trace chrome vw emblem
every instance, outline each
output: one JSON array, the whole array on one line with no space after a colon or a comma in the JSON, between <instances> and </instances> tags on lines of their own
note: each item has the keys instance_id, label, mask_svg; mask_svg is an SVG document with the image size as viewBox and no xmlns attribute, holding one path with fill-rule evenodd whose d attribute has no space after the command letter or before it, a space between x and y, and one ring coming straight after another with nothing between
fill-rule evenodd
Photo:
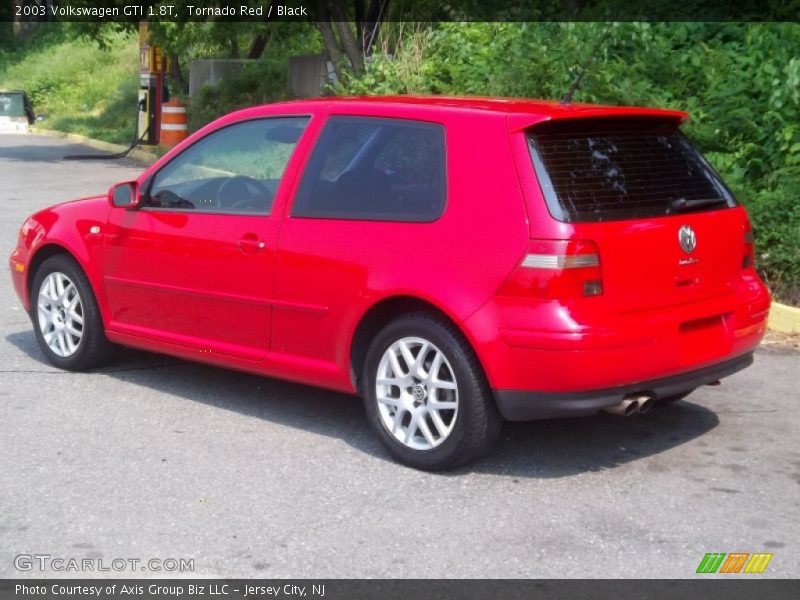
<instances>
[{"instance_id":1,"label":"chrome vw emblem","mask_svg":"<svg viewBox=\"0 0 800 600\"><path fill-rule=\"evenodd\" d=\"M427 394L425 388L421 385L415 385L413 389L412 394L414 398L417 402L422 402L425 398Z\"/></svg>"},{"instance_id":2,"label":"chrome vw emblem","mask_svg":"<svg viewBox=\"0 0 800 600\"><path fill-rule=\"evenodd\" d=\"M689 225L684 225L679 229L678 236L680 245L684 252L690 253L696 248L696 236L694 231Z\"/></svg>"}]
</instances>

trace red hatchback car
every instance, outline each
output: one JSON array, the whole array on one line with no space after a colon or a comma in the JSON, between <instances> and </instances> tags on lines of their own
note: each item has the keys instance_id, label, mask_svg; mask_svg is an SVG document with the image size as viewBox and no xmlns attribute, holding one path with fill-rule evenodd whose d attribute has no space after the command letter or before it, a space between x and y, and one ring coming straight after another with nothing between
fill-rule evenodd
<instances>
[{"instance_id":1,"label":"red hatchback car","mask_svg":"<svg viewBox=\"0 0 800 600\"><path fill-rule=\"evenodd\" d=\"M747 214L707 162L679 131L685 112L502 99L396 97L313 100L261 106L229 114L201 130L160 159L136 181L115 185L107 195L74 201L43 210L24 222L10 265L16 289L30 315L43 353L59 368L89 369L106 360L114 343L362 395L368 416L388 452L404 463L423 469L448 469L477 457L497 436L503 419L516 420L587 415L603 410L624 414L647 411L654 402L672 401L748 366L765 329L771 298L753 268L753 237Z\"/></svg>"}]
</instances>

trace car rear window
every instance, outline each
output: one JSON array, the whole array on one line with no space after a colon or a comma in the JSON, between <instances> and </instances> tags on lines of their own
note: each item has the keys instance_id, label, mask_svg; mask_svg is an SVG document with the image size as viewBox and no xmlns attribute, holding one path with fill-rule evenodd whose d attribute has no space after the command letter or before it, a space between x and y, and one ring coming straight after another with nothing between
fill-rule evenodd
<instances>
[{"instance_id":1,"label":"car rear window","mask_svg":"<svg viewBox=\"0 0 800 600\"><path fill-rule=\"evenodd\" d=\"M554 218L567 222L591 222L653 217L698 210L714 210L736 205L734 198L710 165L679 130L677 123L660 119L616 119L606 118L557 121L536 126L528 132L529 147L534 166L549 209Z\"/></svg>"}]
</instances>

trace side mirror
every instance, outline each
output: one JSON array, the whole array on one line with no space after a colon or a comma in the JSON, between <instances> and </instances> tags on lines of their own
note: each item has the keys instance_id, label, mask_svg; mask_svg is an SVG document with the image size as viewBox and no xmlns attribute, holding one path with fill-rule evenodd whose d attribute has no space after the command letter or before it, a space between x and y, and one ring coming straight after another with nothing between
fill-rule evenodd
<instances>
[{"instance_id":1,"label":"side mirror","mask_svg":"<svg viewBox=\"0 0 800 600\"><path fill-rule=\"evenodd\" d=\"M114 207L121 207L133 210L139 207L141 198L138 193L138 186L136 182L126 182L113 185L109 190L108 197L110 204Z\"/></svg>"}]
</instances>

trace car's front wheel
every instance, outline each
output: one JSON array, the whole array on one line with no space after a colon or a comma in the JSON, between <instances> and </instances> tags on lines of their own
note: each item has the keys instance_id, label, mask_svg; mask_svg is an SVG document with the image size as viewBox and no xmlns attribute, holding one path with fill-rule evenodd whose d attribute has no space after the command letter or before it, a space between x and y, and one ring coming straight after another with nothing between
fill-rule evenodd
<instances>
[{"instance_id":1,"label":"car's front wheel","mask_svg":"<svg viewBox=\"0 0 800 600\"><path fill-rule=\"evenodd\" d=\"M32 311L31 316L39 345L49 361L57 367L70 370L83 370L98 366L107 361L112 353L113 347L106 338L97 302L88 280L78 264L70 256L56 255L45 260L36 271L31 288Z\"/></svg>"},{"instance_id":2,"label":"car's front wheel","mask_svg":"<svg viewBox=\"0 0 800 600\"><path fill-rule=\"evenodd\" d=\"M367 353L363 378L365 407L369 418L384 445L395 458L412 467L428 470L445 470L465 464L484 453L499 435L502 421L477 358L462 335L446 320L427 313L414 313L391 322L376 336Z\"/></svg>"}]
</instances>

